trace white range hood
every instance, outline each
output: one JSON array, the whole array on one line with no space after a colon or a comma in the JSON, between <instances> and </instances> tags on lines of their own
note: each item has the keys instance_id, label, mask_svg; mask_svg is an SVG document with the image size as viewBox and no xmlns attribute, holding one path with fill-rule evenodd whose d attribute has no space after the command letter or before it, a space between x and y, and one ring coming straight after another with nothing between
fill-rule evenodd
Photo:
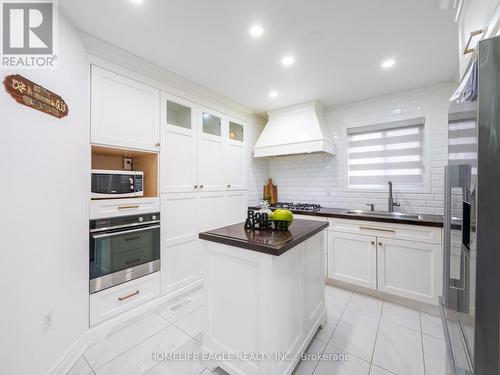
<instances>
[{"instance_id":1,"label":"white range hood","mask_svg":"<svg viewBox=\"0 0 500 375\"><path fill-rule=\"evenodd\" d=\"M269 117L268 121L264 129L254 147L254 157L264 157L314 153L325 152L323 153L335 154L335 147L332 141L327 128L323 123L323 108L316 102L308 102L271 111L268 113Z\"/></svg>"}]
</instances>

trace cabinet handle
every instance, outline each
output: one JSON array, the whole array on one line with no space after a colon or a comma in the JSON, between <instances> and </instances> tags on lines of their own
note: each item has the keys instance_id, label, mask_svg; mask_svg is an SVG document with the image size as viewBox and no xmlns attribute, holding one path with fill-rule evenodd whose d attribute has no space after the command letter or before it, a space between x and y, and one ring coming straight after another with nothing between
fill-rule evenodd
<instances>
[{"instance_id":1,"label":"cabinet handle","mask_svg":"<svg viewBox=\"0 0 500 375\"><path fill-rule=\"evenodd\" d=\"M381 242L378 243L379 246L383 246L383 243Z\"/></svg>"},{"instance_id":2,"label":"cabinet handle","mask_svg":"<svg viewBox=\"0 0 500 375\"><path fill-rule=\"evenodd\" d=\"M140 292L141 291L137 290L136 291L130 294L123 297L118 297L118 300L121 301L125 300L139 294Z\"/></svg>"},{"instance_id":3,"label":"cabinet handle","mask_svg":"<svg viewBox=\"0 0 500 375\"><path fill-rule=\"evenodd\" d=\"M471 32L467 43L464 50L463 54L466 55L470 53L474 52L474 48L469 48L471 42L473 37L480 34L484 32L486 30L480 29L472 32Z\"/></svg>"},{"instance_id":4,"label":"cabinet handle","mask_svg":"<svg viewBox=\"0 0 500 375\"><path fill-rule=\"evenodd\" d=\"M361 230L368 230L381 231L386 232L395 233L395 230L391 229L377 227L373 227L361 226L358 228Z\"/></svg>"},{"instance_id":5,"label":"cabinet handle","mask_svg":"<svg viewBox=\"0 0 500 375\"><path fill-rule=\"evenodd\" d=\"M226 186L229 188L232 186L229 184Z\"/></svg>"},{"instance_id":6,"label":"cabinet handle","mask_svg":"<svg viewBox=\"0 0 500 375\"><path fill-rule=\"evenodd\" d=\"M375 241L371 241L371 245L375 245Z\"/></svg>"},{"instance_id":7,"label":"cabinet handle","mask_svg":"<svg viewBox=\"0 0 500 375\"><path fill-rule=\"evenodd\" d=\"M156 143L156 147L160 147L160 143Z\"/></svg>"},{"instance_id":8,"label":"cabinet handle","mask_svg":"<svg viewBox=\"0 0 500 375\"><path fill-rule=\"evenodd\" d=\"M197 189L198 187L198 185L194 185L194 189Z\"/></svg>"},{"instance_id":9,"label":"cabinet handle","mask_svg":"<svg viewBox=\"0 0 500 375\"><path fill-rule=\"evenodd\" d=\"M200 185L200 188L203 188L203 185Z\"/></svg>"},{"instance_id":10,"label":"cabinet handle","mask_svg":"<svg viewBox=\"0 0 500 375\"><path fill-rule=\"evenodd\" d=\"M125 206L119 206L118 208L119 210L126 209L136 209L140 207L139 205L129 205Z\"/></svg>"}]
</instances>

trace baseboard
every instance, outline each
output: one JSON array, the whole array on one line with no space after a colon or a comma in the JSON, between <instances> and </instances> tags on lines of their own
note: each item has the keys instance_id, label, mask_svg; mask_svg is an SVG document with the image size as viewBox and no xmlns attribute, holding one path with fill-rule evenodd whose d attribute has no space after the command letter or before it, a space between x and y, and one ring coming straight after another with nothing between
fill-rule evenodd
<instances>
[{"instance_id":1,"label":"baseboard","mask_svg":"<svg viewBox=\"0 0 500 375\"><path fill-rule=\"evenodd\" d=\"M79 337L48 372L47 375L66 375L83 354L89 347L105 338L114 331L128 324L142 315L152 312L161 305L179 296L203 286L203 280L199 280L178 290L145 303L97 325L88 329L83 335Z\"/></svg>"},{"instance_id":2,"label":"baseboard","mask_svg":"<svg viewBox=\"0 0 500 375\"><path fill-rule=\"evenodd\" d=\"M358 293L367 295L381 299L385 301L405 306L414 309L428 313L433 315L440 316L440 311L439 306L437 306L423 302L417 301L383 292L377 290L373 290L365 287L355 285L345 282L333 279L326 277L324 282L328 285L334 286L349 290Z\"/></svg>"}]
</instances>

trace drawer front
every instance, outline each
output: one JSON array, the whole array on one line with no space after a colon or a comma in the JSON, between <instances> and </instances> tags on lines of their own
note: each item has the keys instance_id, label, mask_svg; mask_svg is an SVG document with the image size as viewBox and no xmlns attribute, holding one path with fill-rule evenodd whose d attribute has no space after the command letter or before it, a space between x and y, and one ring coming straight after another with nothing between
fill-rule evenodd
<instances>
[{"instance_id":1,"label":"drawer front","mask_svg":"<svg viewBox=\"0 0 500 375\"><path fill-rule=\"evenodd\" d=\"M294 218L299 219L317 221L321 221L325 222L328 221L328 218L326 217L317 216L307 215L294 214Z\"/></svg>"},{"instance_id":2,"label":"drawer front","mask_svg":"<svg viewBox=\"0 0 500 375\"><path fill-rule=\"evenodd\" d=\"M90 296L90 326L94 325L139 305L154 298L159 297L160 293L160 273L158 272L145 276L135 280L101 291Z\"/></svg>"},{"instance_id":3,"label":"drawer front","mask_svg":"<svg viewBox=\"0 0 500 375\"><path fill-rule=\"evenodd\" d=\"M442 228L429 227L405 224L396 224L371 221L364 221L340 219L330 219L330 230L341 232L368 235L386 238L390 238L413 241L440 244L442 243Z\"/></svg>"},{"instance_id":4,"label":"drawer front","mask_svg":"<svg viewBox=\"0 0 500 375\"><path fill-rule=\"evenodd\" d=\"M92 200L90 204L90 219L94 219L114 217L120 216L135 215L143 213L157 212L160 211L160 207L159 198L133 198L129 199L116 199Z\"/></svg>"}]
</instances>

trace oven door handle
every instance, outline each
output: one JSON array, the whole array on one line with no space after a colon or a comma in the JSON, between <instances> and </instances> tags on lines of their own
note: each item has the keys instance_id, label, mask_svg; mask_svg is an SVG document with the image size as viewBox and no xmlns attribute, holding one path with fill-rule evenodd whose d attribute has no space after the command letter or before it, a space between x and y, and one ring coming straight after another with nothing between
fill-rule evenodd
<instances>
[{"instance_id":1,"label":"oven door handle","mask_svg":"<svg viewBox=\"0 0 500 375\"><path fill-rule=\"evenodd\" d=\"M153 229L160 228L160 225L152 225L154 226L150 226L142 228L128 230L101 234L91 234L92 238L94 239L98 239L102 238L115 236L120 235L137 232Z\"/></svg>"}]
</instances>

